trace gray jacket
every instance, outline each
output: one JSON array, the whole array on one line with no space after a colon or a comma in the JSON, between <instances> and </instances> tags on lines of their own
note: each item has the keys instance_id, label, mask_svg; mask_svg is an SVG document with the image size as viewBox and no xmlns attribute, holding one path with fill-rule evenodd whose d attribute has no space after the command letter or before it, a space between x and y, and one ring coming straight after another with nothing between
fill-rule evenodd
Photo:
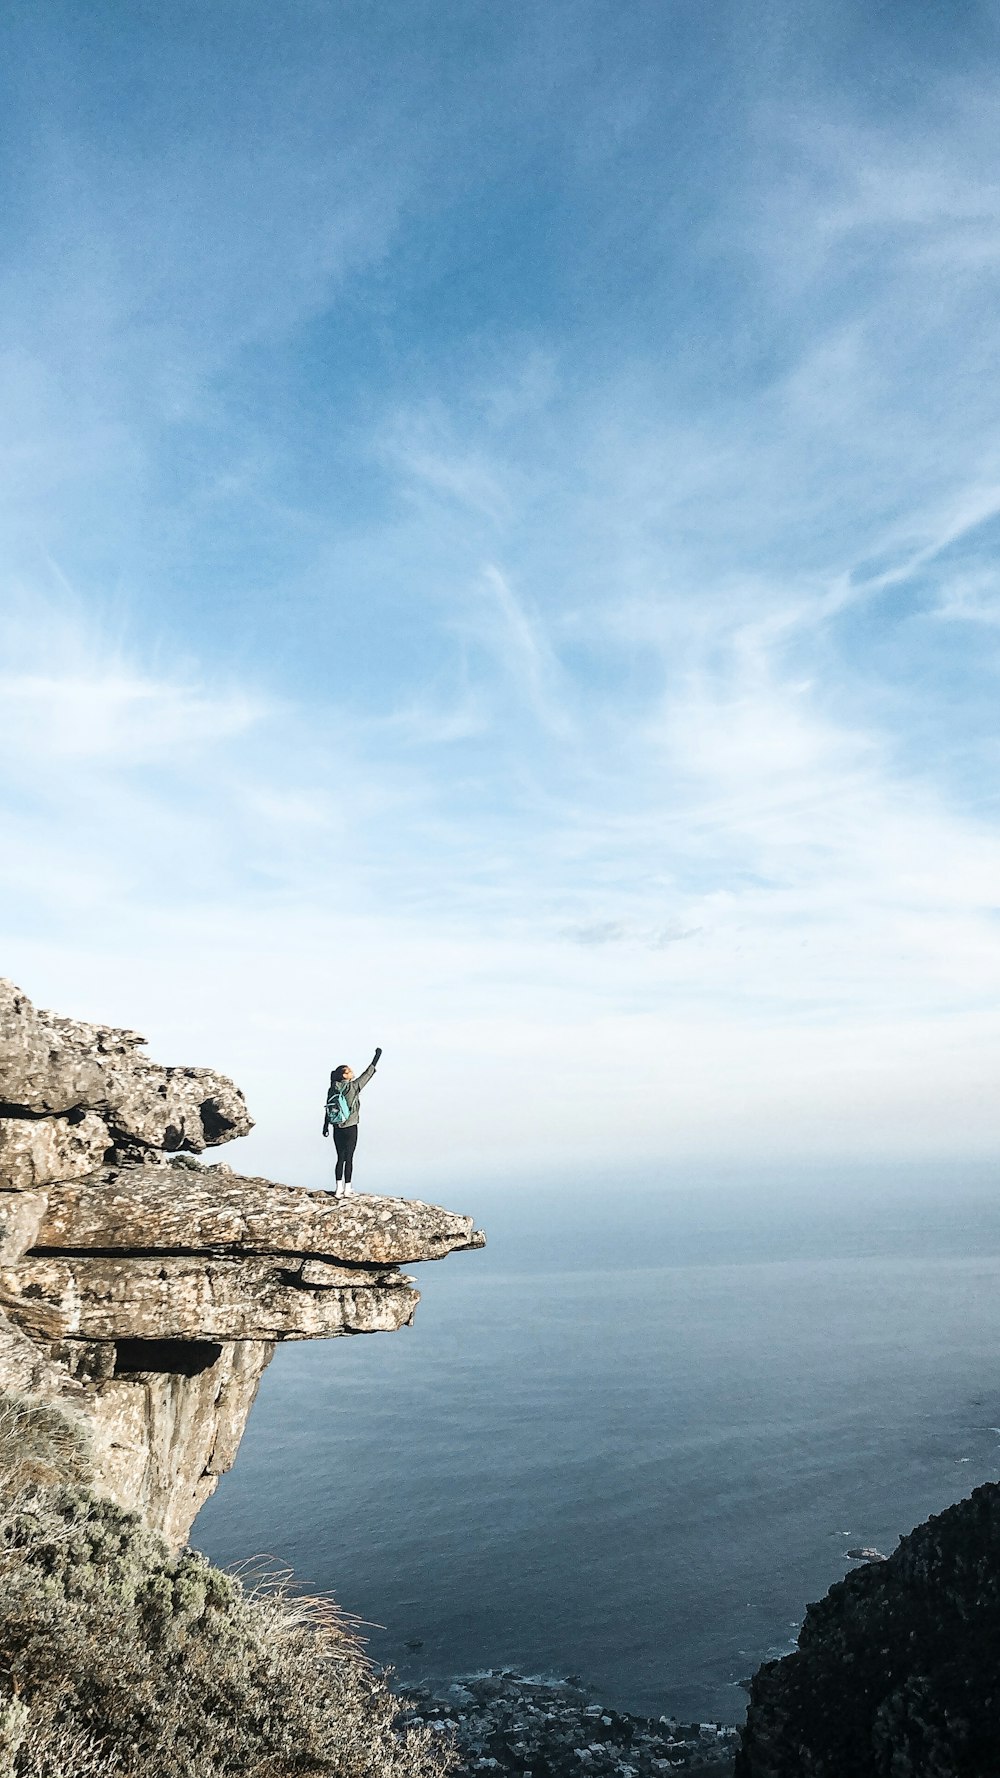
<instances>
[{"instance_id":1,"label":"gray jacket","mask_svg":"<svg viewBox=\"0 0 1000 1778\"><path fill-rule=\"evenodd\" d=\"M340 1129L357 1126L359 1121L359 1097L361 1092L374 1076L377 1063L373 1060L362 1074L346 1082L337 1083L329 1090L342 1092L347 1102L349 1115L344 1122L334 1127ZM323 1132L326 1133L326 1119Z\"/></svg>"}]
</instances>

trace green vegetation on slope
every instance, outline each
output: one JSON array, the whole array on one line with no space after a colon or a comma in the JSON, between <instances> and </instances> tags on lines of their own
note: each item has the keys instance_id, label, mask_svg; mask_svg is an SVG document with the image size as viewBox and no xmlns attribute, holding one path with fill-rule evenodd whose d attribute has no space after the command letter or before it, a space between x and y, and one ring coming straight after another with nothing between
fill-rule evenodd
<instances>
[{"instance_id":1,"label":"green vegetation on slope","mask_svg":"<svg viewBox=\"0 0 1000 1778\"><path fill-rule=\"evenodd\" d=\"M189 1550L175 1555L135 1516L88 1491L86 1442L70 1420L51 1407L0 1396L0 1778L84 1778L115 1774L125 1778L304 1778L442 1778L451 1756L427 1730L396 1731L397 1702L369 1665L356 1639L329 1602L297 1598L285 1588L250 1588Z\"/></svg>"}]
</instances>

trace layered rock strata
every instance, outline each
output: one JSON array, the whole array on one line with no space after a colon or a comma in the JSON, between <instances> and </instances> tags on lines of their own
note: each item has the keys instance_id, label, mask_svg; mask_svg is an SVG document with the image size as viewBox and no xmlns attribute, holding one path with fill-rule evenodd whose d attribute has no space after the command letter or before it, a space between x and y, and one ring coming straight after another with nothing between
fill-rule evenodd
<instances>
[{"instance_id":1,"label":"layered rock strata","mask_svg":"<svg viewBox=\"0 0 1000 1778\"><path fill-rule=\"evenodd\" d=\"M278 1341L397 1330L410 1322L420 1296L400 1266L483 1244L470 1219L420 1202L362 1196L346 1199L238 1175L227 1166L206 1167L195 1157L253 1127L243 1097L231 1081L209 1069L162 1067L141 1054L143 1040L136 1032L60 1018L37 1009L12 983L0 980L0 1386L74 1405L89 1421L102 1486L175 1542L185 1541L196 1513L233 1460L262 1374Z\"/></svg>"}]
</instances>

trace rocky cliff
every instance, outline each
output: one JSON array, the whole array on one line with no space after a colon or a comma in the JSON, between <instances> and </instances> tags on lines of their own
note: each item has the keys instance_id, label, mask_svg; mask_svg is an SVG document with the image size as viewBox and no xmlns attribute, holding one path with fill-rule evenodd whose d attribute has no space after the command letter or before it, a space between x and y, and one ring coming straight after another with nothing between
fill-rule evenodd
<instances>
[{"instance_id":1,"label":"rocky cliff","mask_svg":"<svg viewBox=\"0 0 1000 1778\"><path fill-rule=\"evenodd\" d=\"M72 1408L88 1422L99 1482L113 1500L137 1510L176 1545L185 1542L196 1513L233 1462L260 1379L278 1341L396 1330L410 1322L420 1296L399 1267L484 1243L469 1218L415 1201L367 1196L339 1199L203 1164L203 1151L248 1132L253 1123L234 1083L206 1068L164 1067L149 1060L138 1033L65 1019L39 1010L9 981L0 982L0 1387Z\"/></svg>"},{"instance_id":2,"label":"rocky cliff","mask_svg":"<svg viewBox=\"0 0 1000 1778\"><path fill-rule=\"evenodd\" d=\"M809 1607L795 1653L761 1668L754 1679L736 1778L987 1778L1000 1771L1000 1485L990 1483L904 1537L890 1559L868 1565L834 1586L822 1601Z\"/></svg>"}]
</instances>

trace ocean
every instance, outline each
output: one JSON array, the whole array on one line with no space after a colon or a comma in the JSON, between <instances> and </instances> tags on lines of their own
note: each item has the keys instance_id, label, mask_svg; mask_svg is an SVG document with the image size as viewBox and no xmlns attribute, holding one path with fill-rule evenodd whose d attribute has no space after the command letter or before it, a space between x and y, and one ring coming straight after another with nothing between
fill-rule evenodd
<instances>
[{"instance_id":1,"label":"ocean","mask_svg":"<svg viewBox=\"0 0 1000 1778\"><path fill-rule=\"evenodd\" d=\"M372 1654L407 1678L442 1678L508 1664L527 1674L582 1677L606 1703L642 1713L739 1722L746 1702L741 1682L761 1661L790 1649L806 1606L853 1566L846 1550L871 1545L888 1555L901 1533L1000 1472L1000 1181L992 1170L928 1169L919 1174L812 1175L778 1185L703 1181L696 1190L650 1180L615 1191L582 1193L569 1182L441 1193L451 1208L474 1212L489 1234L488 1248L411 1269L424 1296L413 1327L400 1334L285 1345L268 1369L235 1467L197 1521L192 1541L223 1566L263 1554L364 1620Z\"/></svg>"}]
</instances>

